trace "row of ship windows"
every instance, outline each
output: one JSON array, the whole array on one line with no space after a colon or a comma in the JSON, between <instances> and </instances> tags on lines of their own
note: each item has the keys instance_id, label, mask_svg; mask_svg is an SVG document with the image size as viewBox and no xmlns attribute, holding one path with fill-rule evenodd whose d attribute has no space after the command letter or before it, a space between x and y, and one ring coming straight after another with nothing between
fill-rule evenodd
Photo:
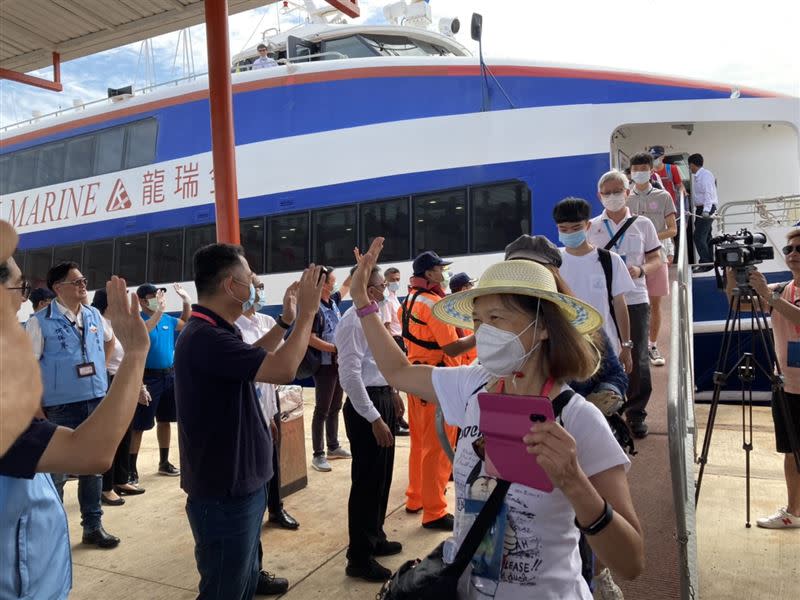
<instances>
[{"instance_id":1,"label":"row of ship windows","mask_svg":"<svg viewBox=\"0 0 800 600\"><path fill-rule=\"evenodd\" d=\"M531 192L524 183L515 181L322 209L246 219L240 223L242 245L251 268L257 273L276 273L302 270L309 262L337 267L354 264L353 249L357 246L365 248L376 235L385 237L386 241L381 259L383 263L408 260L425 250L434 250L443 256L502 251L506 244L521 234L530 232ZM18 263L34 287L43 287L49 267L63 261L76 261L89 281L90 290L99 288L113 273L124 277L130 286L145 282L164 283L194 279L192 257L197 249L216 240L215 226L210 224L53 247L26 250L15 254Z\"/></svg>"}]
</instances>

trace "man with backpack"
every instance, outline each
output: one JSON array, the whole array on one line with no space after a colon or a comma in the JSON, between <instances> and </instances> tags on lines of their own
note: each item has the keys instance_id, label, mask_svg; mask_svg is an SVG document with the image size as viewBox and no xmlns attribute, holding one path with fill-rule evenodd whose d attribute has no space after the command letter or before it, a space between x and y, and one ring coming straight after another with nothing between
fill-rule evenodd
<instances>
[{"instance_id":1,"label":"man with backpack","mask_svg":"<svg viewBox=\"0 0 800 600\"><path fill-rule=\"evenodd\" d=\"M633 291L635 287L630 275L619 255L604 248L597 248L588 242L587 233L590 223L591 207L585 199L570 197L561 201L554 207L553 217L557 225L559 241L565 246L560 249L562 261L560 273L565 282L569 285L576 297L595 307L604 318L604 328L613 349L620 359L627 373L631 371L632 365L630 326L625 293Z\"/></svg>"},{"instance_id":2,"label":"man with backpack","mask_svg":"<svg viewBox=\"0 0 800 600\"><path fill-rule=\"evenodd\" d=\"M638 438L644 438L648 433L646 405L649 401L652 389L648 351L650 312L646 276L661 269L661 244L654 225L647 217L632 215L627 205L630 192L628 179L621 171L611 170L601 177L598 184L598 195L605 209L601 214L590 220L587 237L590 244L616 252L625 264L634 284L634 289L625 293L632 343L632 366L626 416L633 435Z\"/></svg>"}]
</instances>

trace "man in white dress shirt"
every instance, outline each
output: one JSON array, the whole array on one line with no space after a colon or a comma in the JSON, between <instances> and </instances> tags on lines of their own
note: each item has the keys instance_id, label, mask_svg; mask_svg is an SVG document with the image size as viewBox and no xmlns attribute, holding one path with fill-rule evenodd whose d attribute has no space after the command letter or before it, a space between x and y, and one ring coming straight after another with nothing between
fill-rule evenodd
<instances>
[{"instance_id":1,"label":"man in white dress shirt","mask_svg":"<svg viewBox=\"0 0 800 600\"><path fill-rule=\"evenodd\" d=\"M717 211L718 199L715 177L712 172L705 168L703 156L699 154L693 154L688 158L689 167L692 173L692 186L691 193L695 210L694 233L694 240L698 255L696 263L713 263L713 255L710 241L712 236L712 223L711 216ZM710 266L696 267L695 271L702 271L711 270Z\"/></svg>"},{"instance_id":2,"label":"man in white dress shirt","mask_svg":"<svg viewBox=\"0 0 800 600\"><path fill-rule=\"evenodd\" d=\"M402 415L404 409L399 397L388 385L378 368L370 351L356 309L352 307L344 313L333 336L338 355L338 368L340 383L347 397L343 412L347 436L351 444L352 460L351 478L352 483L348 506L348 526L349 538L347 575L380 582L388 580L392 572L377 562L375 557L397 554L403 550L399 542L389 541L383 528L391 485L395 450L393 431L397 417ZM379 268L375 267L372 272L367 292L373 303L367 310L384 301L385 279Z\"/></svg>"},{"instance_id":3,"label":"man in white dress shirt","mask_svg":"<svg viewBox=\"0 0 800 600\"><path fill-rule=\"evenodd\" d=\"M251 70L269 68L278 66L278 63L273 58L268 55L268 47L264 44L259 44L257 48L259 53L259 57L255 59L251 65Z\"/></svg>"}]
</instances>

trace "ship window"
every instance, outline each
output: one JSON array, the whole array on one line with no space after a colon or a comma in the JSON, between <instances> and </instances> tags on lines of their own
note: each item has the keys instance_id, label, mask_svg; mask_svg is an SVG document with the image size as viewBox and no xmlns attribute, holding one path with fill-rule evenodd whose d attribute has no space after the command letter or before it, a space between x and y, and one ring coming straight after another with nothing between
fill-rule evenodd
<instances>
[{"instance_id":1,"label":"ship window","mask_svg":"<svg viewBox=\"0 0 800 600\"><path fill-rule=\"evenodd\" d=\"M531 230L530 224L531 210L530 192L525 184L518 182L505 184L472 188L470 193L471 201L470 207L471 227L471 252L476 253L490 252L503 250L508 243L523 234L529 234Z\"/></svg>"},{"instance_id":2,"label":"ship window","mask_svg":"<svg viewBox=\"0 0 800 600\"><path fill-rule=\"evenodd\" d=\"M414 257L423 251L432 250L443 256L465 254L467 249L466 230L466 193L465 189L460 189L414 197L414 213L413 217L414 235Z\"/></svg>"},{"instance_id":3,"label":"ship window","mask_svg":"<svg viewBox=\"0 0 800 600\"><path fill-rule=\"evenodd\" d=\"M264 273L264 247L265 237L264 222L263 218L258 218L249 220L241 221L240 232L241 243L245 252L245 257L251 270L255 273Z\"/></svg>"},{"instance_id":4,"label":"ship window","mask_svg":"<svg viewBox=\"0 0 800 600\"><path fill-rule=\"evenodd\" d=\"M441 48L420 40L413 40L404 36L365 35L362 36L366 43L378 53L387 56L418 56L441 55L450 54Z\"/></svg>"},{"instance_id":5,"label":"ship window","mask_svg":"<svg viewBox=\"0 0 800 600\"><path fill-rule=\"evenodd\" d=\"M148 253L148 281L155 283L167 283L180 281L183 261L183 230L173 230L150 234Z\"/></svg>"},{"instance_id":6,"label":"ship window","mask_svg":"<svg viewBox=\"0 0 800 600\"><path fill-rule=\"evenodd\" d=\"M56 184L64 181L65 155L65 143L54 143L43 146L40 150L37 166L36 187L46 186Z\"/></svg>"},{"instance_id":7,"label":"ship window","mask_svg":"<svg viewBox=\"0 0 800 600\"><path fill-rule=\"evenodd\" d=\"M36 171L36 161L38 152L35 148L13 155L13 168L11 169L9 190L10 194L16 191L29 189L34 187Z\"/></svg>"},{"instance_id":8,"label":"ship window","mask_svg":"<svg viewBox=\"0 0 800 600\"><path fill-rule=\"evenodd\" d=\"M47 277L48 270L53 266L52 259L52 248L40 248L28 252L26 263L26 276L33 288L40 287L46 287Z\"/></svg>"},{"instance_id":9,"label":"ship window","mask_svg":"<svg viewBox=\"0 0 800 600\"><path fill-rule=\"evenodd\" d=\"M125 168L128 169L150 164L154 162L156 145L157 129L157 122L154 118L150 118L127 125L127 135L125 159Z\"/></svg>"},{"instance_id":10,"label":"ship window","mask_svg":"<svg viewBox=\"0 0 800 600\"><path fill-rule=\"evenodd\" d=\"M308 265L308 212L292 214L270 217L268 221L269 225L267 253L267 272L281 272L302 270Z\"/></svg>"},{"instance_id":11,"label":"ship window","mask_svg":"<svg viewBox=\"0 0 800 600\"><path fill-rule=\"evenodd\" d=\"M356 206L348 206L322 210L312 211L313 231L313 242L314 246L313 261L317 264L329 266L337 266L350 265L354 264L353 250L357 243L356 216Z\"/></svg>"},{"instance_id":12,"label":"ship window","mask_svg":"<svg viewBox=\"0 0 800 600\"><path fill-rule=\"evenodd\" d=\"M147 234L138 235L119 238L115 239L115 266L114 271L116 275L125 279L128 286L137 286L145 282L146 278L147 256Z\"/></svg>"},{"instance_id":13,"label":"ship window","mask_svg":"<svg viewBox=\"0 0 800 600\"><path fill-rule=\"evenodd\" d=\"M322 53L333 52L337 52L344 55L349 58L357 58L378 56L378 52L374 49L360 36L350 36L348 37L325 41L322 46ZM341 58L337 56L323 56L323 60L335 60Z\"/></svg>"},{"instance_id":14,"label":"ship window","mask_svg":"<svg viewBox=\"0 0 800 600\"><path fill-rule=\"evenodd\" d=\"M89 135L79 137L68 141L66 145L66 162L64 176L64 181L71 181L84 178L89 177L93 174L94 136Z\"/></svg>"},{"instance_id":15,"label":"ship window","mask_svg":"<svg viewBox=\"0 0 800 600\"><path fill-rule=\"evenodd\" d=\"M84 251L83 262L81 265L81 272L88 280L88 288L92 290L98 289L104 286L106 282L110 279L113 271L113 258L114 244L112 240L105 240L94 242L87 242L84 246Z\"/></svg>"},{"instance_id":16,"label":"ship window","mask_svg":"<svg viewBox=\"0 0 800 600\"><path fill-rule=\"evenodd\" d=\"M361 243L366 249L374 238L380 236L385 237L384 247L381 253L381 259L385 261L408 260L410 252L409 202L407 197L398 199L361 205L360 232Z\"/></svg>"},{"instance_id":17,"label":"ship window","mask_svg":"<svg viewBox=\"0 0 800 600\"><path fill-rule=\"evenodd\" d=\"M125 131L124 127L115 127L96 133L96 141L94 167L94 174L98 175L121 170L122 165Z\"/></svg>"},{"instance_id":18,"label":"ship window","mask_svg":"<svg viewBox=\"0 0 800 600\"><path fill-rule=\"evenodd\" d=\"M13 258L20 270L22 271L23 275L27 277L25 259L26 261L26 255L27 253L23 251L18 250L12 254Z\"/></svg>"},{"instance_id":19,"label":"ship window","mask_svg":"<svg viewBox=\"0 0 800 600\"><path fill-rule=\"evenodd\" d=\"M194 280L194 275L193 257L196 251L203 246L216 242L216 232L215 225L202 225L204 226L194 227L186 230L184 245L184 279L189 280Z\"/></svg>"},{"instance_id":20,"label":"ship window","mask_svg":"<svg viewBox=\"0 0 800 600\"><path fill-rule=\"evenodd\" d=\"M53 249L52 265L54 266L64 262L74 262L81 266L82 260L82 244L72 244L70 245L58 246Z\"/></svg>"}]
</instances>

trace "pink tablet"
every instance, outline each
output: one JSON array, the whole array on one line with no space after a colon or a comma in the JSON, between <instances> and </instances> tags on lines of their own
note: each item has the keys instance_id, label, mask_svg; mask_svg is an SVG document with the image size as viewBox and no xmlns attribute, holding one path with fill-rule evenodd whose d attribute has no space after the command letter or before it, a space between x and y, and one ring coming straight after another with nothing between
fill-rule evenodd
<instances>
[{"instance_id":1,"label":"pink tablet","mask_svg":"<svg viewBox=\"0 0 800 600\"><path fill-rule=\"evenodd\" d=\"M488 393L479 393L478 400L480 411L480 428L486 443L486 468L489 475L550 493L555 488L544 470L537 464L535 455L528 453L522 438L528 433L535 422L554 421L554 414L551 399L544 397L524 396Z\"/></svg>"}]
</instances>

